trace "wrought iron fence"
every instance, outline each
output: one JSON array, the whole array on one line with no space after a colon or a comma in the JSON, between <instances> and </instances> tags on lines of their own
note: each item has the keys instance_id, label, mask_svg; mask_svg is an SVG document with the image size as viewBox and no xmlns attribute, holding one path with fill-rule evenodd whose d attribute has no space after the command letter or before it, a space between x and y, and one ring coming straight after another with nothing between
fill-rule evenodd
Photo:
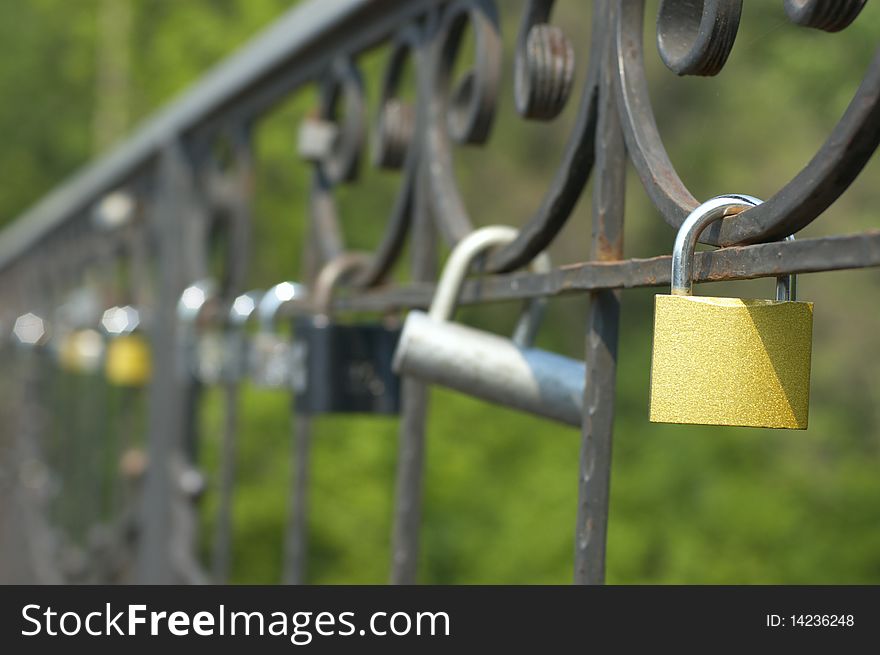
<instances>
[{"instance_id":1,"label":"wrought iron fence","mask_svg":"<svg viewBox=\"0 0 880 655\"><path fill-rule=\"evenodd\" d=\"M455 146L487 142L501 89L500 4L489 0L316 0L293 10L133 134L130 139L47 196L0 235L0 286L3 331L13 336L16 384L7 390L5 459L23 470L20 500L28 533L37 534L48 580L223 581L228 571L238 382L249 372L238 353L263 354L261 374L286 385L291 372L303 368L303 353L270 333L276 315L312 322L304 330L326 327L330 313L377 312L428 307L435 292L438 235L451 246L474 232L474 223L454 177L452 159ZM516 110L523 120L550 121L571 101L577 51L587 70L572 131L543 199L513 239L484 258L482 279L465 281L458 302L469 304L580 294L589 295L574 574L577 583L603 583L621 291L670 284L670 257L623 259L625 166L631 162L659 215L675 230L699 203L680 178L661 141L644 73L644 0L596 0L592 5L592 31L587 52L553 21L553 0L529 0L520 20L513 73ZM718 222L704 232L701 241L721 248L696 254L695 280L699 282L880 266L880 232L782 242L822 214L856 178L880 142L880 58L877 54L840 121L803 170L764 203ZM302 286L284 282L266 296L242 289L249 248L250 203L254 181L253 126L290 95L318 88L320 104L300 129L299 154L314 165L308 197L309 229ZM345 244L333 192L353 180L367 141L366 90L358 59L377 48L389 53L373 130L373 164L399 173L398 194L373 253L352 253ZM662 62L678 75L715 75L721 71L736 39L742 0L663 1L655 28ZM394 584L416 581L427 401L425 381L406 375L401 382L400 431L391 569ZM223 385L226 411L220 508L212 572L206 572L195 557L195 500L202 487L194 422L201 385ZM286 582L303 581L311 415L296 411L294 450L297 463L286 552ZM542 271L521 271L554 241L592 179L592 241L586 262ZM838 32L857 17L866 0L784 0L789 20L808 28ZM95 394L75 373L110 361L112 348L120 359L117 385ZM116 281L108 297L74 297L86 270ZM80 443L60 449L57 440L72 424L57 425L58 415L76 422ZM406 251L411 261L407 282L391 283L387 275ZM400 92L404 66L413 66L417 85L414 102ZM222 241L222 275L211 281L211 252ZM474 41L472 59L461 62L466 27ZM242 329L253 313L262 328L255 336ZM48 490L55 478L64 480L64 493L54 498ZM377 379L361 369L355 387ZM75 552L63 547L71 540L87 544ZM368 410L396 412L398 407L369 405ZM339 351L351 334L326 346ZM88 513L65 511L65 505L90 508ZM108 462L121 461L121 478Z\"/></svg>"}]
</instances>

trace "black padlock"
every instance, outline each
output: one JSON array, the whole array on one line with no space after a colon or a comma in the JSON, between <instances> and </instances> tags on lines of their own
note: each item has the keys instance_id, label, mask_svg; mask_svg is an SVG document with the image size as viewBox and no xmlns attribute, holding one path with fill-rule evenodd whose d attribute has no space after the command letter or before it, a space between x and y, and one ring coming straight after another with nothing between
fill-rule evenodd
<instances>
[{"instance_id":1,"label":"black padlock","mask_svg":"<svg viewBox=\"0 0 880 655\"><path fill-rule=\"evenodd\" d=\"M395 320L382 323L339 323L331 318L330 305L335 288L342 278L363 267L368 261L364 255L357 253L347 253L328 263L318 276L314 296L317 313L309 316L299 316L294 321L294 349L301 349L304 363L304 375L297 377L294 390L297 409L306 414L360 413L394 415L400 412L400 379L392 369L392 359L401 331L400 322Z\"/></svg>"}]
</instances>

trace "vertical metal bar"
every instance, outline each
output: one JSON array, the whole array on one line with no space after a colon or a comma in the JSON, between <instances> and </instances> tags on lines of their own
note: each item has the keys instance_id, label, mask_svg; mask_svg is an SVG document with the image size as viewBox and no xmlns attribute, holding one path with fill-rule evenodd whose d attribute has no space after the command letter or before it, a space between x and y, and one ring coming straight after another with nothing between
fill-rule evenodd
<instances>
[{"instance_id":1,"label":"vertical metal bar","mask_svg":"<svg viewBox=\"0 0 880 655\"><path fill-rule=\"evenodd\" d=\"M107 385L112 397L111 405L113 409L112 415L108 418L114 422L112 428L114 443L114 450L111 469L112 479L111 516L114 522L118 521L124 512L129 500L127 493L128 489L121 468L123 458L128 454L134 440L133 413L135 409L133 400L135 391L130 388Z\"/></svg>"},{"instance_id":2,"label":"vertical metal bar","mask_svg":"<svg viewBox=\"0 0 880 655\"><path fill-rule=\"evenodd\" d=\"M15 528L10 534L14 539L12 548L14 575L21 582L45 584L60 584L66 581L60 564L57 522L52 516L44 488L38 483L40 463L46 465L47 438L52 430L51 400L47 398L49 386L57 380L58 370L45 346L22 348L15 353L17 389L15 393L17 406L16 421L11 438L12 469L15 473L11 498L6 498ZM25 278L29 281L23 291L27 310L36 312L46 319L58 298L60 282L55 275L46 275L44 271L30 270ZM36 266L48 268L55 261L44 255L37 257Z\"/></svg>"},{"instance_id":3,"label":"vertical metal bar","mask_svg":"<svg viewBox=\"0 0 880 655\"><path fill-rule=\"evenodd\" d=\"M312 427L312 416L298 410L294 401L291 405L291 476L288 503L288 517L284 539L284 548L282 572L282 583L290 585L304 584L307 575L308 535L309 470L311 453ZM337 227L332 219L332 206L321 200L328 191L321 181L324 176L316 169L310 194L308 211L309 231L303 247L302 274L311 290L323 264L332 253L325 249L327 236L330 235L332 244L341 248L343 243L338 238Z\"/></svg>"},{"instance_id":4,"label":"vertical metal bar","mask_svg":"<svg viewBox=\"0 0 880 655\"><path fill-rule=\"evenodd\" d=\"M83 495L88 506L84 516L86 523L85 527L87 540L91 531L101 525L105 518L104 492L107 470L105 462L109 446L110 432L107 425L108 401L106 390L98 376L91 373L78 373L75 383L83 392L82 404L85 410L83 437L86 453L84 467L86 491Z\"/></svg>"},{"instance_id":5,"label":"vertical metal bar","mask_svg":"<svg viewBox=\"0 0 880 655\"><path fill-rule=\"evenodd\" d=\"M392 559L390 580L392 584L415 584L417 580L423 486L425 439L429 397L427 385L414 378L405 377L402 381L402 413L400 425L392 540ZM416 180L411 243L412 257L412 277L415 282L433 281L436 271L435 229L430 219L425 174L424 170L420 170Z\"/></svg>"},{"instance_id":6,"label":"vertical metal bar","mask_svg":"<svg viewBox=\"0 0 880 655\"><path fill-rule=\"evenodd\" d=\"M253 159L251 145L251 126L247 124L236 125L230 136L235 156L234 170L226 175L225 183L233 185L232 197L224 199L226 206L231 212L229 229L231 233L223 292L230 304L243 287L249 262L251 231L251 208L253 185ZM234 378L223 383L224 409L224 421L221 450L219 494L213 558L213 578L215 583L228 583L231 567L233 524L233 499L237 465L236 438L237 433L240 395L240 379ZM238 332L236 340L245 338L242 332ZM232 326L231 329L242 330L241 326Z\"/></svg>"},{"instance_id":7,"label":"vertical metal bar","mask_svg":"<svg viewBox=\"0 0 880 655\"><path fill-rule=\"evenodd\" d=\"M604 584L616 373L617 347L619 330L620 292L606 290L591 293L587 324L586 347L587 373L579 470L574 582L578 584ZM621 259L625 192L626 154L613 91L614 62L608 46L593 50L602 54L594 179L591 259L602 261ZM605 26L604 35L611 34L617 9L614 0L605 0L603 10L596 16Z\"/></svg>"},{"instance_id":8,"label":"vertical metal bar","mask_svg":"<svg viewBox=\"0 0 880 655\"><path fill-rule=\"evenodd\" d=\"M290 585L304 584L306 577L308 543L308 506L309 472L312 430L312 420L310 416L294 409L294 416L291 422L292 452L293 461L290 499L289 503L290 511L285 547L283 582Z\"/></svg>"},{"instance_id":9,"label":"vertical metal bar","mask_svg":"<svg viewBox=\"0 0 880 655\"><path fill-rule=\"evenodd\" d=\"M20 582L43 584L63 584L66 580L59 564L57 530L46 506L45 489L33 489L35 480L28 480L28 475L18 474L19 479L14 481L12 497L4 500L11 505L3 508L12 513L15 529L9 532L14 539L11 551L14 555L14 574ZM50 410L45 403L46 383L53 374L57 374L47 352L39 348L33 348L29 351L18 354L20 392L18 398L20 405L11 446L14 470L18 472L28 468L33 469L45 460L39 448L47 428Z\"/></svg>"},{"instance_id":10,"label":"vertical metal bar","mask_svg":"<svg viewBox=\"0 0 880 655\"><path fill-rule=\"evenodd\" d=\"M148 440L147 430L142 413L145 393L145 389L126 386L113 386L108 383L108 388L112 387L113 425L117 445L113 463L113 491L112 520L116 536L114 550L120 564L119 579L130 582L133 578L132 540L127 536L140 532L138 499L141 481L138 471L132 469L132 464ZM126 245L130 256L129 279L120 300L133 305L143 315L147 307L155 306L153 290L151 286L149 263L151 249L147 221L130 223L126 228ZM140 189L136 197L139 205L144 203L144 190Z\"/></svg>"},{"instance_id":11,"label":"vertical metal bar","mask_svg":"<svg viewBox=\"0 0 880 655\"><path fill-rule=\"evenodd\" d=\"M159 281L156 311L152 328L153 378L149 393L148 439L147 445L148 463L142 497L141 538L137 557L136 582L143 584L169 584L175 582L169 546L171 527L171 460L173 452L181 440L182 411L180 381L176 365L177 339L176 311L177 296L183 287L182 252L175 224L180 218L182 200L176 174L181 165L175 144L168 144L162 154L159 163L159 178L154 217L159 238Z\"/></svg>"},{"instance_id":12,"label":"vertical metal bar","mask_svg":"<svg viewBox=\"0 0 880 655\"><path fill-rule=\"evenodd\" d=\"M424 464L425 430L428 406L428 390L425 384L413 378L405 378L402 383L402 415L400 429L399 449L392 543L392 564L390 580L392 584L415 584L417 580Z\"/></svg>"},{"instance_id":13,"label":"vertical metal bar","mask_svg":"<svg viewBox=\"0 0 880 655\"><path fill-rule=\"evenodd\" d=\"M426 428L429 400L429 387L417 379L404 377L401 388L402 402L393 522L390 582L397 585L417 583L425 451ZM427 171L420 153L415 153L413 160L418 167L415 182L411 231L411 277L414 282L433 281L436 275L437 255L435 244L436 230L431 218ZM433 94L433 79L432 36L436 29L436 16L432 15L424 27L420 44L414 55L418 74L418 102L416 122L416 134L425 135L418 127L426 124L428 108ZM422 137L413 139L409 147L423 149Z\"/></svg>"},{"instance_id":14,"label":"vertical metal bar","mask_svg":"<svg viewBox=\"0 0 880 655\"><path fill-rule=\"evenodd\" d=\"M159 161L159 179L154 219L159 241L159 279L157 303L152 328L153 376L149 392L148 438L148 463L141 501L141 540L138 546L135 580L142 584L170 584L179 581L181 560L193 534L179 523L183 518L182 495L179 485L179 476L186 464L188 409L193 397L192 382L180 373L180 346L176 309L180 294L189 282L198 277L199 259L193 237L199 233L188 224L200 218L193 196L192 172L178 142L165 145Z\"/></svg>"},{"instance_id":15,"label":"vertical metal bar","mask_svg":"<svg viewBox=\"0 0 880 655\"><path fill-rule=\"evenodd\" d=\"M238 424L239 382L230 381L223 385L224 399L224 420L221 450L221 462L218 506L213 559L213 579L215 583L223 584L228 582L231 562L232 538L232 512L233 494L236 472L236 445L235 440Z\"/></svg>"}]
</instances>

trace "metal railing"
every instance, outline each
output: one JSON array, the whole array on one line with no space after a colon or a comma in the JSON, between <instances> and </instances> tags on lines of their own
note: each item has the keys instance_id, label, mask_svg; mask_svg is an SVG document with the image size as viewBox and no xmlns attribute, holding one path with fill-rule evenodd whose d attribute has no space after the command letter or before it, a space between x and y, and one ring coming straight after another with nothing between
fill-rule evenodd
<instances>
[{"instance_id":1,"label":"metal railing","mask_svg":"<svg viewBox=\"0 0 880 655\"><path fill-rule=\"evenodd\" d=\"M303 284L313 289L324 266L346 254L333 190L351 181L366 142L366 93L358 59L376 48L389 51L375 127L374 163L399 172L398 194L379 244L345 280L349 292L328 301L336 312L425 308L431 301L437 269L436 234L451 246L473 232L473 223L452 171L454 146L487 141L498 101L502 64L498 4L490 0L314 0L290 11L107 155L55 190L0 234L0 323L26 344L43 345L50 329L85 327L77 318L58 319L58 307L85 271L100 262L127 287L111 303L136 307L142 325L124 324L116 332L146 331L153 357L150 390L119 389L129 421L143 404L145 461L131 443L111 445L123 457L126 482L90 490L88 479L71 485L85 495L67 501L99 505L118 518L114 534L89 533L90 553L104 568L89 579L152 582L197 582L209 579L194 558L196 524L192 499L200 488L192 426L201 382L181 367L199 322L221 322L243 290L254 174L253 125L287 98L313 86L319 89L320 105L300 130L300 154L313 164ZM574 125L546 195L511 243L490 253L483 268L492 275L464 284L459 303L479 303L587 293L591 304L586 323L586 378L573 577L577 583L603 583L621 289L669 285L670 257L623 259L625 165L632 163L655 209L674 230L699 203L679 177L661 141L645 79L644 0L597 0L591 5L592 27L586 77ZM880 55L878 51L842 118L803 170L764 203L711 226L701 240L721 249L696 255L695 281L733 280L880 265L880 232L780 241L818 218L854 180L880 143ZM571 101L574 47L552 18L553 0L529 0L521 18L514 70L517 113L525 120L551 120ZM661 59L677 74L711 75L720 72L734 43L742 4L740 0L707 0L703 3L662 1L657 26ZM411 584L416 578L427 400L426 385L414 378L403 379L391 581ZM46 435L53 433L51 413L36 401L63 383L44 348L31 348L20 364L15 450L19 462L51 458ZM519 271L554 242L590 179L592 183L592 239L588 261L544 272ZM295 429L298 467L290 529L287 581L303 581L309 417L297 414ZM865 1L784 0L793 23L835 32L854 20ZM227 243L223 274L213 291L193 285L210 277L210 245L219 232ZM410 281L391 285L387 276L409 244ZM466 26L476 45L468 68L455 76ZM404 65L412 65L417 82L414 102L406 100L400 89ZM227 426L235 426L236 382L226 380ZM39 493L30 493L27 507L51 517L41 530L51 532L52 518ZM109 542L129 544L122 561L107 561ZM191 288L192 321L181 320L180 300ZM80 408L84 420L108 412L106 397L93 408ZM224 579L229 557L221 542L215 579ZM105 451L98 422L87 450ZM55 579L76 579L64 559ZM304 311L288 301L281 310L291 315ZM59 553L62 537L45 538ZM86 524L65 526L66 531L88 531ZM229 154L219 161L218 144ZM223 484L233 485L231 468Z\"/></svg>"}]
</instances>

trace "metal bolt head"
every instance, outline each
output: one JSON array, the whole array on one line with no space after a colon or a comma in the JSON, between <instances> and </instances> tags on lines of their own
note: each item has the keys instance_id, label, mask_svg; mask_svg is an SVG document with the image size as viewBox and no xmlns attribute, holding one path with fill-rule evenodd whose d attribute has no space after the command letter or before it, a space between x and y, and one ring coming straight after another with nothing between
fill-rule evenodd
<instances>
[{"instance_id":1,"label":"metal bolt head","mask_svg":"<svg viewBox=\"0 0 880 655\"><path fill-rule=\"evenodd\" d=\"M29 312L18 317L15 322L13 329L13 335L21 345L32 346L39 345L45 342L48 336L48 328L45 321L35 314Z\"/></svg>"},{"instance_id":2,"label":"metal bolt head","mask_svg":"<svg viewBox=\"0 0 880 655\"><path fill-rule=\"evenodd\" d=\"M115 306L105 311L101 320L101 325L108 334L116 336L130 333L136 329L140 322L140 318L139 311L130 305L124 306Z\"/></svg>"}]
</instances>

